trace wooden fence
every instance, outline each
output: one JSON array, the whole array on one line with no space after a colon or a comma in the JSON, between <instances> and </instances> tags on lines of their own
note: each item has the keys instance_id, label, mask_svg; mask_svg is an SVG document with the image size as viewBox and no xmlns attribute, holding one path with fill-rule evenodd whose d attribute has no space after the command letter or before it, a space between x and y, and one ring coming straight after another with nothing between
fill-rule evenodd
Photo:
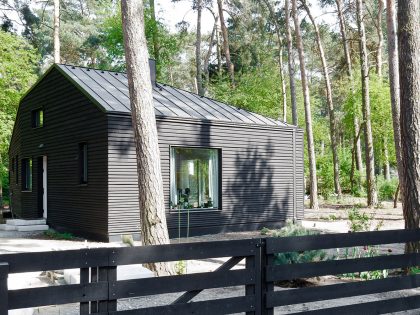
<instances>
[{"instance_id":1,"label":"wooden fence","mask_svg":"<svg viewBox=\"0 0 420 315\"><path fill-rule=\"evenodd\" d=\"M310 250L411 242L420 241L420 229L416 230L403 230L279 238L270 238L190 243L137 247L88 249L33 253L5 254L0 256L0 315L5 315L10 310L14 309L73 303L80 303L80 314L224 314L235 313L258 314L273 314L276 307L280 310L287 305L298 304L415 288L420 287L420 275L400 275L378 280L360 281L296 289L274 290L276 281L331 275L373 270L397 269L420 265L420 254L397 254L363 258L332 260L317 262L281 265L275 264L275 254L286 252L301 252ZM143 263L215 258L220 257L231 257L215 271L182 275L117 281L117 266ZM80 267L80 284L75 284L13 290L7 290L7 274L27 272L70 269ZM420 295L409 295L404 297L307 311L303 314L379 314L420 308ZM177 292L182 294L169 305L148 307L132 310L117 310L117 301L121 299ZM190 301L206 289L231 287L244 286L243 295L229 298L220 298L202 301ZM245 261L244 268L231 270L241 261Z\"/></svg>"}]
</instances>

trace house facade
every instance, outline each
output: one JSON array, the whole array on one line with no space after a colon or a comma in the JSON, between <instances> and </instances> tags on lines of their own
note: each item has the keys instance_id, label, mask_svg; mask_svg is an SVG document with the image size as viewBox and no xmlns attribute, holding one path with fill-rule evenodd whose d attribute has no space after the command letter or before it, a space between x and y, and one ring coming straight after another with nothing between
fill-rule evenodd
<instances>
[{"instance_id":1,"label":"house facade","mask_svg":"<svg viewBox=\"0 0 420 315\"><path fill-rule=\"evenodd\" d=\"M136 159L126 74L57 64L52 66L21 100L9 149L11 208L14 215L21 218L45 218L50 227L92 239L106 241L117 239L123 234L139 235L140 211L138 204L138 180L136 170ZM171 237L283 226L286 219L303 219L303 131L295 126L280 122L198 95L156 82L151 62L152 83L160 150L168 228Z\"/></svg>"}]
</instances>

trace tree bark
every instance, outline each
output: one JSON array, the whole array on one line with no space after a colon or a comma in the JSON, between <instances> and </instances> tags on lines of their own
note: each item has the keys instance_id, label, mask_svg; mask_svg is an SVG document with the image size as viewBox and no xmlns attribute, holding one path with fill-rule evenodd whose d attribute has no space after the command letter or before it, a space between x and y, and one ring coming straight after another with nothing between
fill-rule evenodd
<instances>
[{"instance_id":1,"label":"tree bark","mask_svg":"<svg viewBox=\"0 0 420 315\"><path fill-rule=\"evenodd\" d=\"M403 180L404 193L403 194L403 211L405 222L405 228L410 229L419 228L420 218L420 31L420 2L417 0L405 0L403 1L398 1L398 41L399 63L400 95L401 117L400 121L401 125L401 137ZM406 250L410 252L415 251L420 252L420 243L412 243L407 245Z\"/></svg>"},{"instance_id":2,"label":"tree bark","mask_svg":"<svg viewBox=\"0 0 420 315\"><path fill-rule=\"evenodd\" d=\"M348 44L346 28L345 22L343 14L343 5L342 0L336 0L336 4L338 13L340 28L344 52L347 68L347 74L349 78L351 86L352 92L354 95L354 83L353 79L352 66L350 51ZM355 138L357 138L354 149L355 149L356 169L361 172L363 171L362 154L360 138L355 136L359 133L360 126L358 118L355 113L353 120L354 132Z\"/></svg>"},{"instance_id":3,"label":"tree bark","mask_svg":"<svg viewBox=\"0 0 420 315\"><path fill-rule=\"evenodd\" d=\"M278 51L279 73L281 82L282 104L282 115L283 116L279 115L279 119L285 122L287 121L287 104L286 83L284 78L283 53L283 41L281 33L279 24L276 18L274 10L269 0L264 0L268 8L272 22L273 22L275 27L278 43Z\"/></svg>"},{"instance_id":4,"label":"tree bark","mask_svg":"<svg viewBox=\"0 0 420 315\"><path fill-rule=\"evenodd\" d=\"M206 55L204 61L205 82L205 88L203 85L204 95L209 84L209 63L213 47L214 43L215 35L217 31L217 22L218 18L219 17L215 16L214 26L213 27L209 42L209 47Z\"/></svg>"},{"instance_id":5,"label":"tree bark","mask_svg":"<svg viewBox=\"0 0 420 315\"><path fill-rule=\"evenodd\" d=\"M223 46L226 62L227 67L231 83L231 85L234 89L235 85L234 66L231 60L229 45L228 33L226 25L225 25L222 0L217 0L219 15L223 40Z\"/></svg>"},{"instance_id":6,"label":"tree bark","mask_svg":"<svg viewBox=\"0 0 420 315\"><path fill-rule=\"evenodd\" d=\"M160 56L158 34L157 27L157 23L155 9L155 1L153 0L149 0L149 4L151 12L151 17L153 24L152 38L153 44L153 49L154 57L157 65L157 75L160 75Z\"/></svg>"},{"instance_id":7,"label":"tree bark","mask_svg":"<svg viewBox=\"0 0 420 315\"><path fill-rule=\"evenodd\" d=\"M382 18L384 7L384 0L378 0L378 9L377 22L376 20L377 25L377 29L378 41L376 59L376 73L378 76L379 80L382 80L382 53L383 41L382 22Z\"/></svg>"},{"instance_id":8,"label":"tree bark","mask_svg":"<svg viewBox=\"0 0 420 315\"><path fill-rule=\"evenodd\" d=\"M371 117L369 89L369 72L368 57L366 43L365 26L364 28L363 1L361 0L356 0L357 22L359 37L360 60L361 66L362 90L362 108L364 123L364 130L366 165L367 197L367 203L368 207L373 207L377 205L378 201L376 189L374 170L374 159L373 142L371 124Z\"/></svg>"},{"instance_id":9,"label":"tree bark","mask_svg":"<svg viewBox=\"0 0 420 315\"><path fill-rule=\"evenodd\" d=\"M335 115L335 110L333 102L331 85L330 80L329 73L324 51L318 26L305 0L300 0L311 21L315 31L316 39L317 44L322 65L322 70L324 78L326 90L327 98L328 112L329 114L330 126L331 146L333 158L334 182L335 192L340 199L342 194L339 178L340 178L339 172L340 166L338 154L337 135L337 125Z\"/></svg>"},{"instance_id":10,"label":"tree bark","mask_svg":"<svg viewBox=\"0 0 420 315\"><path fill-rule=\"evenodd\" d=\"M60 0L54 0L54 27L53 31L54 35L54 63L59 63L61 62L60 53L60 34L59 36L60 30Z\"/></svg>"},{"instance_id":11,"label":"tree bark","mask_svg":"<svg viewBox=\"0 0 420 315\"><path fill-rule=\"evenodd\" d=\"M198 94L201 96L204 96L204 91L202 81L202 75L201 54L201 26L202 4L202 0L196 0L197 18L196 40L195 46L196 45L196 81Z\"/></svg>"},{"instance_id":12,"label":"tree bark","mask_svg":"<svg viewBox=\"0 0 420 315\"><path fill-rule=\"evenodd\" d=\"M388 145L386 137L384 137L383 142L383 146L384 164L384 174L385 180L389 180L388 181L391 179L390 172L389 154L388 149Z\"/></svg>"},{"instance_id":13,"label":"tree bark","mask_svg":"<svg viewBox=\"0 0 420 315\"><path fill-rule=\"evenodd\" d=\"M295 75L295 69L293 53L293 44L291 28L290 23L290 19L289 0L285 0L285 4L286 26L286 36L288 56L289 83L290 85L291 104L292 110L292 121L293 125L297 126L298 124L297 105L296 98Z\"/></svg>"},{"instance_id":14,"label":"tree bark","mask_svg":"<svg viewBox=\"0 0 420 315\"><path fill-rule=\"evenodd\" d=\"M398 55L397 30L396 23L395 0L387 0L387 9L386 13L387 21L387 27L388 61L390 89L392 113L393 128L394 134L394 141L398 174L400 190L400 194L402 197L404 193L403 180L403 171L401 149L400 113L400 99L399 95L400 91L399 76Z\"/></svg>"},{"instance_id":15,"label":"tree bark","mask_svg":"<svg viewBox=\"0 0 420 315\"><path fill-rule=\"evenodd\" d=\"M121 0L121 6L125 53L132 119L136 149L139 192L139 206L140 212L142 241L144 245L165 244L169 243L165 211L160 156L153 100L146 40L145 35L144 22L143 1ZM173 264L165 263L156 263L149 266L157 275L174 274Z\"/></svg>"},{"instance_id":16,"label":"tree bark","mask_svg":"<svg viewBox=\"0 0 420 315\"><path fill-rule=\"evenodd\" d=\"M305 61L305 57L300 28L300 24L299 19L297 12L297 0L292 0L292 13L294 21L295 27L296 42L299 55L301 78L304 101L306 128L309 161L310 181L310 209L319 209L317 185L316 162L313 133L312 126L312 117L311 110L309 89L307 79Z\"/></svg>"}]
</instances>

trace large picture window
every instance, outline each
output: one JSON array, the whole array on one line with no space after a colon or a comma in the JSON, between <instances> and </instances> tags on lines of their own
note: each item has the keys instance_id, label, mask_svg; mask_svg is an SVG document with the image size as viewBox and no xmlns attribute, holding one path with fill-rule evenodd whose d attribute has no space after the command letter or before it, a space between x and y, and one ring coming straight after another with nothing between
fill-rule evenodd
<instances>
[{"instance_id":1,"label":"large picture window","mask_svg":"<svg viewBox=\"0 0 420 315\"><path fill-rule=\"evenodd\" d=\"M170 184L171 190L171 209L215 209L219 208L219 149L213 149L193 148L171 147L171 180Z\"/></svg>"}]
</instances>

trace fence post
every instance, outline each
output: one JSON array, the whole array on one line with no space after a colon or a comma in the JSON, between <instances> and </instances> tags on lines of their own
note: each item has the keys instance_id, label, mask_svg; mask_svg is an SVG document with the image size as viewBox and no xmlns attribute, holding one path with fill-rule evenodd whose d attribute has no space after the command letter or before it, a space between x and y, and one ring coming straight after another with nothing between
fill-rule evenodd
<instances>
[{"instance_id":1,"label":"fence post","mask_svg":"<svg viewBox=\"0 0 420 315\"><path fill-rule=\"evenodd\" d=\"M80 268L80 284L88 284L90 280L90 268ZM90 302L81 302L80 305L80 313L81 315L85 315L90 314Z\"/></svg>"},{"instance_id":2,"label":"fence post","mask_svg":"<svg viewBox=\"0 0 420 315\"><path fill-rule=\"evenodd\" d=\"M108 283L108 299L107 300L103 300L98 302L98 313L116 311L117 309L117 301L111 298L110 295L111 290L109 288L112 284L110 284L116 281L117 281L117 267L115 266L111 266L107 267L99 267L98 274L98 281L103 281Z\"/></svg>"},{"instance_id":3,"label":"fence post","mask_svg":"<svg viewBox=\"0 0 420 315\"><path fill-rule=\"evenodd\" d=\"M7 315L8 313L8 282L7 284L9 269L9 264L7 263L0 263L0 315Z\"/></svg>"},{"instance_id":4,"label":"fence post","mask_svg":"<svg viewBox=\"0 0 420 315\"><path fill-rule=\"evenodd\" d=\"M274 255L272 254L267 254L266 249L266 240L264 240L263 245L261 249L261 286L262 286L261 290L262 312L261 314L266 315L273 315L274 313L274 308L272 307L268 308L266 304L267 294L268 293L274 291L274 283L272 282L268 282L266 277L267 273L267 266L272 265L274 262Z\"/></svg>"}]
</instances>

